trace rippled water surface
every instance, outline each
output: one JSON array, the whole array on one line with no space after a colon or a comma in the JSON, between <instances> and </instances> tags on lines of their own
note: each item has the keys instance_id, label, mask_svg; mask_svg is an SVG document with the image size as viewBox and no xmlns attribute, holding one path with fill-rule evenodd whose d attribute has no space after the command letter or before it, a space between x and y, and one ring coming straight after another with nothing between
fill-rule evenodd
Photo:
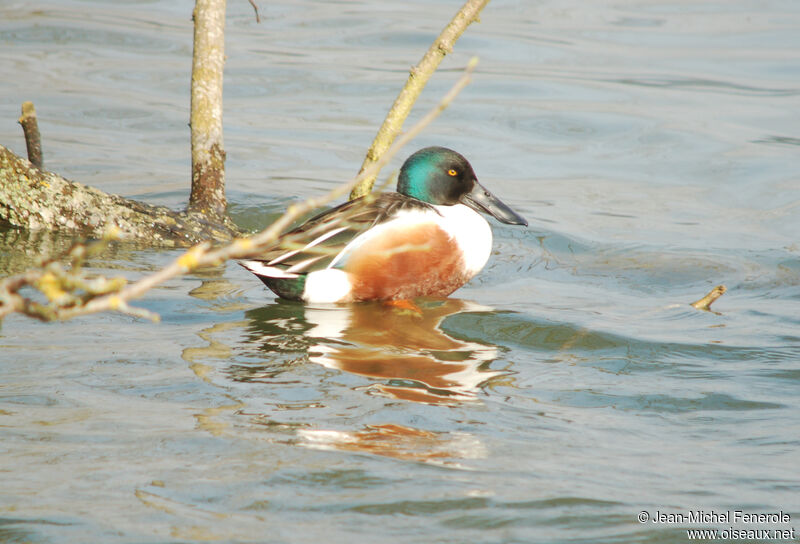
<instances>
[{"instance_id":1,"label":"rippled water surface","mask_svg":"<svg viewBox=\"0 0 800 544\"><path fill-rule=\"evenodd\" d=\"M257 280L235 264L171 281L140 302L163 316L158 325L111 313L46 325L12 316L0 328L0 542L684 542L687 527L717 527L711 524L637 522L639 512L788 512L792 521L762 525L720 524L724 527L800 530L800 87L800 5L793 1L726 1L519 2L494 0L448 56L420 99L411 121L436 102L474 54L482 59L469 88L407 151L434 144L452 147L469 157L482 182L531 221L527 230L494 223L495 250L485 271L449 300L419 300L420 312L369 304L340 308L311 307L276 300ZM225 90L227 181L234 219L252 230L266 225L293 199L316 195L351 177L408 72L456 9L456 2L259 2L263 21L257 25L249 3L229 1ZM46 166L72 179L151 202L179 207L186 201L189 175L188 108L192 5L189 1L13 0L0 4L0 144L25 153L17 119L21 102L33 99L39 112ZM4 275L31 265L37 255L63 251L70 238L0 230L0 268ZM138 277L169 262L177 253L121 244L91 263L98 272ZM707 313L687 305L721 282L730 290Z\"/></svg>"}]
</instances>

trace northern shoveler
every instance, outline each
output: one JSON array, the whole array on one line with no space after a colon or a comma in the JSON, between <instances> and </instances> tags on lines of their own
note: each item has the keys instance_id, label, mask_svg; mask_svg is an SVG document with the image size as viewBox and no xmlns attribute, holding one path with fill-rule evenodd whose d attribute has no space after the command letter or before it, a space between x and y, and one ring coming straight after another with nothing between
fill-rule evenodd
<instances>
[{"instance_id":1,"label":"northern shoveler","mask_svg":"<svg viewBox=\"0 0 800 544\"><path fill-rule=\"evenodd\" d=\"M255 274L279 297L313 303L347 302L373 300L404 300L422 296L447 296L473 278L487 262L492 247L492 233L489 224L478 212L484 212L507 224L527 225L527 221L480 185L470 163L459 153L443 147L427 147L412 154L401 167L396 192L370 195L347 202L312 218L300 226L282 235L278 242L260 258L240 262L243 266Z\"/></svg>"}]
</instances>

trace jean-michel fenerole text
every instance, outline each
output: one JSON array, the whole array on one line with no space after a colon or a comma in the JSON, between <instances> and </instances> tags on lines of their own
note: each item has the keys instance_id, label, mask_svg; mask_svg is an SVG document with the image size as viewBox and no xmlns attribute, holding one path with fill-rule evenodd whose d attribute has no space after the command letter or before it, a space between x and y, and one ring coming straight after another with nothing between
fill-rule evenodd
<instances>
[{"instance_id":1,"label":"jean-michel fenerole text","mask_svg":"<svg viewBox=\"0 0 800 544\"><path fill-rule=\"evenodd\" d=\"M713 511L696 510L690 510L686 512L665 512L657 511L651 517L651 523L676 524L686 523L699 524L760 524L764 523L775 524L785 524L791 521L791 515L782 511L771 513L750 513L739 510Z\"/></svg>"}]
</instances>

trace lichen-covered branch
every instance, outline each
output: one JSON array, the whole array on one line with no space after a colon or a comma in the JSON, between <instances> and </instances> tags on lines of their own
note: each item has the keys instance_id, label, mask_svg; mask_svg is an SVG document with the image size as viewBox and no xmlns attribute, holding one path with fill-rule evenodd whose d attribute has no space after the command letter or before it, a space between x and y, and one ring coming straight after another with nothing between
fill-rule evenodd
<instances>
[{"instance_id":1,"label":"lichen-covered branch","mask_svg":"<svg viewBox=\"0 0 800 544\"><path fill-rule=\"evenodd\" d=\"M19 228L34 230L72 230L89 237L99 238L111 227L117 228L123 237L148 240L155 246L185 246L209 239L228 240L240 233L230 221L223 222L213 221L199 213L176 212L165 207L155 206L109 194L94 188L70 181L54 173L40 170L0 144L0 222Z\"/></svg>"},{"instance_id":2,"label":"lichen-covered branch","mask_svg":"<svg viewBox=\"0 0 800 544\"><path fill-rule=\"evenodd\" d=\"M225 155L223 144L222 106L224 52L225 0L197 0L194 12L194 43L191 88L191 134L192 182L188 210L216 218L225 217L227 204L225 193L224 167Z\"/></svg>"},{"instance_id":3,"label":"lichen-covered branch","mask_svg":"<svg viewBox=\"0 0 800 544\"><path fill-rule=\"evenodd\" d=\"M379 160L349 182L336 188L323 196L289 206L286 213L265 230L249 238L238 238L225 245L215 248L207 241L193 247L166 267L133 283L128 283L123 280L85 276L81 267L83 260L99 245L80 245L73 247L67 256L70 266L66 267L56 260L48 261L43 268L34 269L0 280L0 319L15 312L46 321L70 319L77 316L112 310L157 320L155 315L145 310L129 306L129 302L169 279L209 266L217 266L231 259L252 258L262 253L277 241L279 237L297 218L345 194L369 176L373 176L406 144L417 135L441 113L467 84L477 61L473 60L467 70L435 108L430 111L410 130L395 141ZM34 287L48 302L40 302L19 292L25 287ZM113 236L106 235L106 241Z\"/></svg>"},{"instance_id":4,"label":"lichen-covered branch","mask_svg":"<svg viewBox=\"0 0 800 544\"><path fill-rule=\"evenodd\" d=\"M31 163L39 169L43 168L43 159L40 134L38 127L38 123L34 103L27 101L22 104L22 114L18 121L22 127L25 136L28 158Z\"/></svg>"},{"instance_id":5,"label":"lichen-covered branch","mask_svg":"<svg viewBox=\"0 0 800 544\"><path fill-rule=\"evenodd\" d=\"M488 4L489 0L468 0L462 7L433 43L418 64L412 68L406 83L392 106L368 151L360 170L360 174L377 162L401 132L404 123L418 97L430 77L436 70L446 54L452 52L455 43L471 23L477 21L481 10ZM353 199L369 193L379 172L376 171L374 176L368 177L353 189L349 198Z\"/></svg>"}]
</instances>

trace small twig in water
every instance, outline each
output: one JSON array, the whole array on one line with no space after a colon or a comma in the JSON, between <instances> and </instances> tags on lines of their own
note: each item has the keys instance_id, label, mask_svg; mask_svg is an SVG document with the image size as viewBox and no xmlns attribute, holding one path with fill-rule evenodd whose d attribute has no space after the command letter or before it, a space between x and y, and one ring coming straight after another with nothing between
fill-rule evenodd
<instances>
[{"instance_id":1,"label":"small twig in water","mask_svg":"<svg viewBox=\"0 0 800 544\"><path fill-rule=\"evenodd\" d=\"M728 290L724 285L718 285L702 298L692 303L690 305L699 310L710 311L710 306Z\"/></svg>"}]
</instances>

